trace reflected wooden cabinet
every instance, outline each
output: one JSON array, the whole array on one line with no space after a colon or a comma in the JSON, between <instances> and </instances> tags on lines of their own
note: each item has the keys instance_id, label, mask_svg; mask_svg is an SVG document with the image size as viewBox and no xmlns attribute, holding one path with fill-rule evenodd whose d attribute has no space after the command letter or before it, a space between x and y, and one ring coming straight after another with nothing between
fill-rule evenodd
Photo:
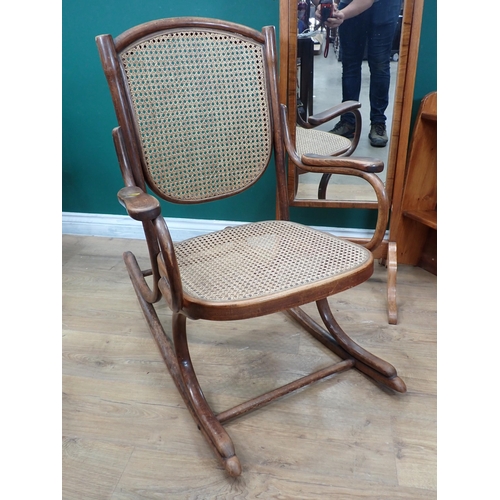
<instances>
[{"instance_id":1,"label":"reflected wooden cabinet","mask_svg":"<svg viewBox=\"0 0 500 500\"><path fill-rule=\"evenodd\" d=\"M418 265L436 274L435 250L433 251L437 237L437 93L433 92L423 98L418 112L412 137L405 171L399 174L405 178L401 180L403 186L401 198L394 197L391 218L390 239L397 242L398 263L405 264Z\"/></svg>"}]
</instances>

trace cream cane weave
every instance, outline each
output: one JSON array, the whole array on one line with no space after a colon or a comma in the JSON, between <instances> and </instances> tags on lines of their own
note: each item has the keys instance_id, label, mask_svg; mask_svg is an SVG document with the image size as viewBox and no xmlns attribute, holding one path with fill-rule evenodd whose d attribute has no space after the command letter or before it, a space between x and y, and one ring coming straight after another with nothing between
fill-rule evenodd
<instances>
[{"instance_id":1,"label":"cream cane weave","mask_svg":"<svg viewBox=\"0 0 500 500\"><path fill-rule=\"evenodd\" d=\"M194 202L223 197L248 187L262 174L270 158L272 144L270 118L267 101L268 90L264 75L262 46L240 35L216 34L193 28L186 28L155 35L127 48L121 55L128 83L143 151L143 159L149 180L158 191L171 201Z\"/></svg>"},{"instance_id":2,"label":"cream cane weave","mask_svg":"<svg viewBox=\"0 0 500 500\"><path fill-rule=\"evenodd\" d=\"M277 294L299 287L334 279L359 267L365 265L371 258L371 253L363 247L328 234L295 223L283 221L267 221L238 226L186 240L175 245L177 258L184 292L195 298L210 301L236 301Z\"/></svg>"},{"instance_id":3,"label":"cream cane weave","mask_svg":"<svg viewBox=\"0 0 500 500\"><path fill-rule=\"evenodd\" d=\"M340 154L348 149L351 144L350 140L342 136L321 130L313 129L307 129L300 127L296 127L296 149L299 156L308 153L312 153L320 155L329 156Z\"/></svg>"}]
</instances>

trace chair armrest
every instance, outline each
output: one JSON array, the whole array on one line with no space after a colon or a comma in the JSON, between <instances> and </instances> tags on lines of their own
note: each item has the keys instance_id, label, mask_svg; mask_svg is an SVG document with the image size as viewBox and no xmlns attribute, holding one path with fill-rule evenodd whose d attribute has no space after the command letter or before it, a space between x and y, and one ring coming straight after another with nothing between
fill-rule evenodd
<instances>
[{"instance_id":1,"label":"chair armrest","mask_svg":"<svg viewBox=\"0 0 500 500\"><path fill-rule=\"evenodd\" d=\"M307 171L325 174L328 182L329 174L352 175L362 178L370 184L376 193L377 199L378 212L376 228L372 238L363 246L372 251L380 245L384 237L387 226L389 213L389 203L383 182L376 174L382 171L384 166L383 161L372 158L332 157L306 154L302 156L301 168Z\"/></svg>"},{"instance_id":2,"label":"chair armrest","mask_svg":"<svg viewBox=\"0 0 500 500\"><path fill-rule=\"evenodd\" d=\"M317 155L311 153L307 153L301 156L302 168L308 171L320 173L334 173L335 168L351 168L369 173L379 173L383 171L384 167L383 161L378 159L367 157L337 157Z\"/></svg>"},{"instance_id":3,"label":"chair armrest","mask_svg":"<svg viewBox=\"0 0 500 500\"><path fill-rule=\"evenodd\" d=\"M355 123L354 136L351 140L351 145L347 151L342 154L343 157L351 156L358 146L361 134L362 124L362 117L360 112L361 104L357 101L346 101L342 103L310 117L309 116L307 127L313 128L334 119L336 117L346 113L351 112L354 116Z\"/></svg>"},{"instance_id":4,"label":"chair armrest","mask_svg":"<svg viewBox=\"0 0 500 500\"><path fill-rule=\"evenodd\" d=\"M126 209L130 217L136 220L143 221L156 219L161 213L161 207L159 202L155 197L143 192L139 187L125 187L120 190L117 195L120 202Z\"/></svg>"},{"instance_id":5,"label":"chair armrest","mask_svg":"<svg viewBox=\"0 0 500 500\"><path fill-rule=\"evenodd\" d=\"M346 101L342 103L314 115L308 117L308 123L315 127L322 124L327 122L347 112L359 109L362 105L357 101Z\"/></svg>"},{"instance_id":6,"label":"chair armrest","mask_svg":"<svg viewBox=\"0 0 500 500\"><path fill-rule=\"evenodd\" d=\"M377 197L378 213L376 229L370 241L364 245L367 249L372 250L376 249L383 240L388 221L389 211L389 204L384 185L379 176L375 175L383 170L384 166L383 161L373 158L355 158L343 156L339 157L326 156L311 154L305 154L299 157L290 136L287 108L284 104L280 105L284 144L289 157L293 164L302 170L316 173L329 174L349 175L361 177L371 185L375 191Z\"/></svg>"}]
</instances>

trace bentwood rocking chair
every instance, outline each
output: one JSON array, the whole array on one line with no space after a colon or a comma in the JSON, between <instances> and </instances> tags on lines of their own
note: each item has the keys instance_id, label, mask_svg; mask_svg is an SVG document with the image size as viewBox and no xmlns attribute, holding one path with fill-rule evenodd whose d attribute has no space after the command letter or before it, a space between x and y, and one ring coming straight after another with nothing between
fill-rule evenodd
<instances>
[{"instance_id":1,"label":"bentwood rocking chair","mask_svg":"<svg viewBox=\"0 0 500 500\"><path fill-rule=\"evenodd\" d=\"M173 18L149 22L130 29L114 39L108 34L96 38L103 67L109 84L118 122L113 137L125 185L118 193L119 200L132 218L142 222L151 261L151 269L141 270L133 254L125 251L124 260L147 322L174 381L198 427L229 474L235 477L241 473L241 466L231 439L223 426L225 422L258 408L281 396L328 376L354 367L378 383L400 392L407 390L393 366L366 351L347 336L334 319L328 304L328 297L362 283L372 275L374 258L367 248L288 220L283 123L277 94L275 32L273 27L265 27L261 32L229 22L202 18ZM237 320L265 315L285 311L342 360L333 365L218 414L214 413L201 390L190 357L186 335L187 320ZM158 198L175 203L202 203L235 195L255 184L270 162L273 151L277 182L277 220L245 224L173 244ZM329 167L331 171L357 175L379 167L377 160L343 158L337 169ZM172 312L171 328L163 329L154 304L164 298ZM300 305L315 301L325 326L318 324L301 310ZM381 217L387 219L387 210L383 208Z\"/></svg>"}]
</instances>

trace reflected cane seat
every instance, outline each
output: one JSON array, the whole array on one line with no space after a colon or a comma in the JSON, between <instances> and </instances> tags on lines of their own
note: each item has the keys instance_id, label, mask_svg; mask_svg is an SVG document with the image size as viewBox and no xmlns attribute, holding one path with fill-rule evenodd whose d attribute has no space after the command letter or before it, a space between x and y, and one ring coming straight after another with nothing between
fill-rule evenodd
<instances>
[{"instance_id":1,"label":"reflected cane seat","mask_svg":"<svg viewBox=\"0 0 500 500\"><path fill-rule=\"evenodd\" d=\"M296 145L297 153L301 156L307 153L314 153L325 156L336 156L345 153L351 146L351 140L339 135L329 132L316 129L307 129L297 126L296 129Z\"/></svg>"}]
</instances>

